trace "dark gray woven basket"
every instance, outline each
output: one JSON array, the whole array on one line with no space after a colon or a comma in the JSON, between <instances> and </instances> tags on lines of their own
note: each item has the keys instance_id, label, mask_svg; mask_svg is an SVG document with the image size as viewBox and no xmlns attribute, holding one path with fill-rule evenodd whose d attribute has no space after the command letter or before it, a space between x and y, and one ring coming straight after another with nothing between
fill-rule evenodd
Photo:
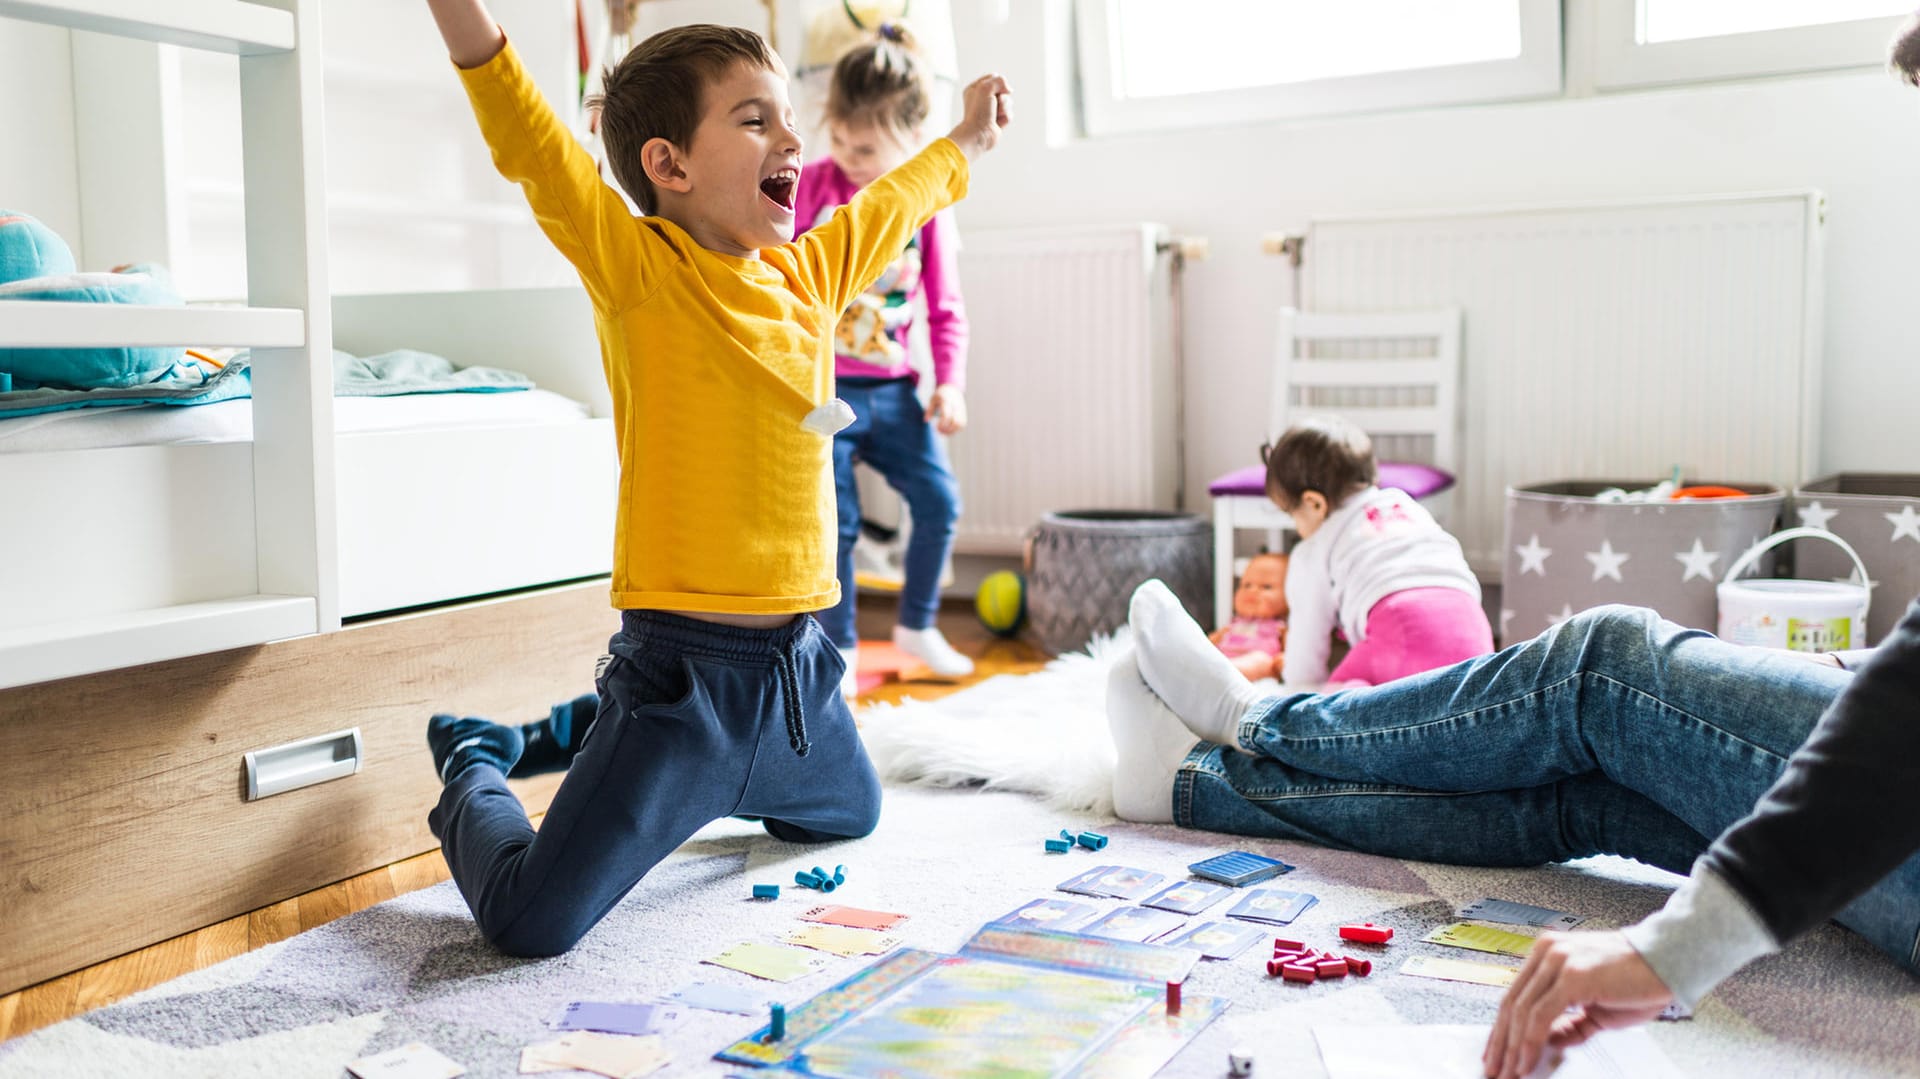
<instances>
[{"instance_id":1,"label":"dark gray woven basket","mask_svg":"<svg viewBox=\"0 0 1920 1079\"><path fill-rule=\"evenodd\" d=\"M1112 632L1127 621L1130 595L1142 582L1155 577L1162 579L1203 627L1211 610L1212 534L1208 520L1193 514L1158 511L1079 510L1048 513L1034 529L1029 544L1027 598L1029 625L1039 647L1056 654L1082 649L1094 635Z\"/></svg>"}]
</instances>

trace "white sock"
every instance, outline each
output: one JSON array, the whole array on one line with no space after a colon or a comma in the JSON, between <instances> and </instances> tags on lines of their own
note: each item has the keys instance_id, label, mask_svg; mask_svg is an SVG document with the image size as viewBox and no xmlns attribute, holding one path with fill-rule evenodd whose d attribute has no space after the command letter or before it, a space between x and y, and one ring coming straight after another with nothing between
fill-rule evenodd
<instances>
[{"instance_id":1,"label":"white sock","mask_svg":"<svg viewBox=\"0 0 1920 1079\"><path fill-rule=\"evenodd\" d=\"M1180 765L1197 742L1193 734L1143 680L1132 650L1118 657L1109 675L1107 701L1108 718L1117 753L1113 785L1116 814L1125 820L1146 823L1172 823L1172 786Z\"/></svg>"},{"instance_id":2,"label":"white sock","mask_svg":"<svg viewBox=\"0 0 1920 1079\"><path fill-rule=\"evenodd\" d=\"M953 648L937 627L914 629L896 625L892 632L893 643L903 651L926 664L934 675L945 678L960 678L971 674L974 669L973 661Z\"/></svg>"},{"instance_id":3,"label":"white sock","mask_svg":"<svg viewBox=\"0 0 1920 1079\"><path fill-rule=\"evenodd\" d=\"M841 683L841 691L844 698L851 699L857 696L859 691L858 680L858 647L840 648L839 651L845 663L845 670Z\"/></svg>"},{"instance_id":4,"label":"white sock","mask_svg":"<svg viewBox=\"0 0 1920 1079\"><path fill-rule=\"evenodd\" d=\"M1238 725L1250 707L1265 698L1208 639L1164 583L1155 578L1139 586L1130 603L1130 619L1140 672L1148 685L1194 733L1210 741L1238 748Z\"/></svg>"}]
</instances>

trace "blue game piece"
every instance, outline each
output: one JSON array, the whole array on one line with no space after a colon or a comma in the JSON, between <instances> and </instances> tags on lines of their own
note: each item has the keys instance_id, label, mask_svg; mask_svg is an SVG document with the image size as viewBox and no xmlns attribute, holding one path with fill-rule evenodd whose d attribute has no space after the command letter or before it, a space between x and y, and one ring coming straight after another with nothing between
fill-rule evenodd
<instances>
[{"instance_id":1,"label":"blue game piece","mask_svg":"<svg viewBox=\"0 0 1920 1079\"><path fill-rule=\"evenodd\" d=\"M1188 867L1192 874L1236 887L1270 878L1291 871L1294 867L1279 860L1243 851L1234 851L1205 859Z\"/></svg>"},{"instance_id":2,"label":"blue game piece","mask_svg":"<svg viewBox=\"0 0 1920 1079\"><path fill-rule=\"evenodd\" d=\"M778 899L780 894L780 886L775 884L754 884L752 888L752 896L757 899Z\"/></svg>"},{"instance_id":3,"label":"blue game piece","mask_svg":"<svg viewBox=\"0 0 1920 1079\"><path fill-rule=\"evenodd\" d=\"M1079 834L1076 841L1080 846L1093 851L1101 850L1108 844L1109 840L1105 835L1088 831Z\"/></svg>"},{"instance_id":4,"label":"blue game piece","mask_svg":"<svg viewBox=\"0 0 1920 1079\"><path fill-rule=\"evenodd\" d=\"M845 869L844 865L836 865L831 878L836 886L844 884L845 878Z\"/></svg>"},{"instance_id":5,"label":"blue game piece","mask_svg":"<svg viewBox=\"0 0 1920 1079\"><path fill-rule=\"evenodd\" d=\"M1048 852L1063 853L1071 850L1073 845L1069 840L1049 838L1044 841L1045 848Z\"/></svg>"},{"instance_id":6,"label":"blue game piece","mask_svg":"<svg viewBox=\"0 0 1920 1079\"><path fill-rule=\"evenodd\" d=\"M785 1035L785 1012L784 1005L773 1002L770 1006L770 1016L769 1031L767 1037L768 1041L781 1041Z\"/></svg>"},{"instance_id":7,"label":"blue game piece","mask_svg":"<svg viewBox=\"0 0 1920 1079\"><path fill-rule=\"evenodd\" d=\"M795 873L795 883L805 887L818 889L822 879L809 872L805 871L799 871Z\"/></svg>"}]
</instances>

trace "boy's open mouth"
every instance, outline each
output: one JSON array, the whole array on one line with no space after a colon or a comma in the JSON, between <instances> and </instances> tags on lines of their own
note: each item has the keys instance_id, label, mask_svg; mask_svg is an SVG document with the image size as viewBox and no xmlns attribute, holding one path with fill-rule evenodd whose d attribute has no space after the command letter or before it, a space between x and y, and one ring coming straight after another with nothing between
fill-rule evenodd
<instances>
[{"instance_id":1,"label":"boy's open mouth","mask_svg":"<svg viewBox=\"0 0 1920 1079\"><path fill-rule=\"evenodd\" d=\"M798 171L787 167L761 181L760 188L764 197L768 199L784 210L790 212L794 211L794 196L797 185Z\"/></svg>"}]
</instances>

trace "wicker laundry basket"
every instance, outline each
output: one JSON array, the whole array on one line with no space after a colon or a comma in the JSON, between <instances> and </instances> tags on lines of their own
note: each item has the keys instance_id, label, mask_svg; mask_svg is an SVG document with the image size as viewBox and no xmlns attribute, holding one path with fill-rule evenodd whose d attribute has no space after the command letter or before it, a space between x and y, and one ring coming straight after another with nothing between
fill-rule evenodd
<instances>
[{"instance_id":1,"label":"wicker laundry basket","mask_svg":"<svg viewBox=\"0 0 1920 1079\"><path fill-rule=\"evenodd\" d=\"M1054 655L1082 649L1094 635L1112 632L1127 621L1130 596L1141 583L1156 577L1164 581L1191 615L1204 624L1211 605L1212 531L1208 520L1192 514L1157 511L1080 510L1048 513L1031 533L1027 558L1029 624L1039 646Z\"/></svg>"}]
</instances>

